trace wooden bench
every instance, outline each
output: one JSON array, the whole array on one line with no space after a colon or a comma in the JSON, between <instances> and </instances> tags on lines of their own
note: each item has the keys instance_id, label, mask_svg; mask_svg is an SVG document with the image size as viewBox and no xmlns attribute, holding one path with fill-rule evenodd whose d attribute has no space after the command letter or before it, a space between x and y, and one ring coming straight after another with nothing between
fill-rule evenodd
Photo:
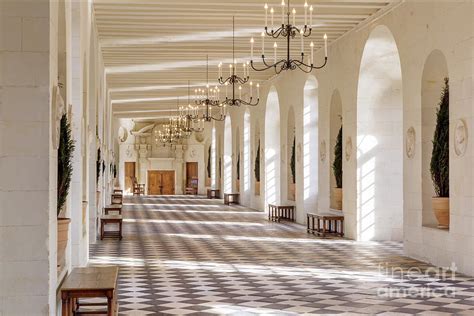
<instances>
[{"instance_id":1,"label":"wooden bench","mask_svg":"<svg viewBox=\"0 0 474 316\"><path fill-rule=\"evenodd\" d=\"M240 194L238 193L224 193L224 204L226 205L230 205L231 203L238 204L239 204L240 200Z\"/></svg>"},{"instance_id":2,"label":"wooden bench","mask_svg":"<svg viewBox=\"0 0 474 316\"><path fill-rule=\"evenodd\" d=\"M315 233L320 236L324 237L328 234L344 237L344 215L331 214L329 213L321 214L307 213L307 233Z\"/></svg>"},{"instance_id":3,"label":"wooden bench","mask_svg":"<svg viewBox=\"0 0 474 316\"><path fill-rule=\"evenodd\" d=\"M104 237L118 237L121 241L122 237L122 226L123 220L122 215L102 215L101 219L100 217L101 223L101 239L102 241ZM119 227L117 231L105 231L105 226L108 224L118 224L118 228Z\"/></svg>"},{"instance_id":4,"label":"wooden bench","mask_svg":"<svg viewBox=\"0 0 474 316\"><path fill-rule=\"evenodd\" d=\"M115 194L115 193L111 195L111 204L117 204L122 205L123 203L123 195L121 194Z\"/></svg>"},{"instance_id":5,"label":"wooden bench","mask_svg":"<svg viewBox=\"0 0 474 316\"><path fill-rule=\"evenodd\" d=\"M273 221L279 222L283 219L284 220L288 220L294 222L295 220L295 207L291 205L269 204L268 207L268 220Z\"/></svg>"},{"instance_id":6,"label":"wooden bench","mask_svg":"<svg viewBox=\"0 0 474 316\"><path fill-rule=\"evenodd\" d=\"M118 215L122 215L122 205L120 204L112 204L104 207L104 213L105 215L109 215L109 212L118 212Z\"/></svg>"},{"instance_id":7,"label":"wooden bench","mask_svg":"<svg viewBox=\"0 0 474 316\"><path fill-rule=\"evenodd\" d=\"M111 316L116 315L118 311L117 304L117 289L118 267L114 266L96 267L74 268L70 274L66 278L61 288L62 312L62 316L68 316L86 314L99 314ZM82 302L81 298L105 298L107 302L101 303L90 303ZM93 307L97 308L102 307L101 309L92 310Z\"/></svg>"},{"instance_id":8,"label":"wooden bench","mask_svg":"<svg viewBox=\"0 0 474 316\"><path fill-rule=\"evenodd\" d=\"M185 194L188 195L197 195L197 193L198 189L194 187L186 187L185 190Z\"/></svg>"},{"instance_id":9,"label":"wooden bench","mask_svg":"<svg viewBox=\"0 0 474 316\"><path fill-rule=\"evenodd\" d=\"M220 189L207 189L207 198L210 199L219 199L220 197Z\"/></svg>"}]
</instances>

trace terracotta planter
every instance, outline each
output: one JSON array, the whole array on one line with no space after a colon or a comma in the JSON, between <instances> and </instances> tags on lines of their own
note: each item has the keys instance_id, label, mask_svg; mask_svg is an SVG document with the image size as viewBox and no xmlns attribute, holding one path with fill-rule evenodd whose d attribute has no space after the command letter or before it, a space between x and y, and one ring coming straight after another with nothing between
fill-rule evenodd
<instances>
[{"instance_id":1,"label":"terracotta planter","mask_svg":"<svg viewBox=\"0 0 474 316\"><path fill-rule=\"evenodd\" d=\"M61 268L64 264L65 258L65 253L68 241L68 237L69 227L71 220L68 218L57 218L57 266Z\"/></svg>"},{"instance_id":2,"label":"terracotta planter","mask_svg":"<svg viewBox=\"0 0 474 316\"><path fill-rule=\"evenodd\" d=\"M337 210L342 210L343 188L334 188L332 189L333 201L333 208Z\"/></svg>"},{"instance_id":3,"label":"terracotta planter","mask_svg":"<svg viewBox=\"0 0 474 316\"><path fill-rule=\"evenodd\" d=\"M288 199L292 201L295 201L296 186L295 183L290 183L289 186L289 194Z\"/></svg>"},{"instance_id":4,"label":"terracotta planter","mask_svg":"<svg viewBox=\"0 0 474 316\"><path fill-rule=\"evenodd\" d=\"M447 197L433 197L432 200L432 208L436 218L438 222L438 228L449 228L450 217L449 212L449 198Z\"/></svg>"},{"instance_id":5,"label":"terracotta planter","mask_svg":"<svg viewBox=\"0 0 474 316\"><path fill-rule=\"evenodd\" d=\"M259 196L260 194L260 182L255 182L255 195Z\"/></svg>"}]
</instances>

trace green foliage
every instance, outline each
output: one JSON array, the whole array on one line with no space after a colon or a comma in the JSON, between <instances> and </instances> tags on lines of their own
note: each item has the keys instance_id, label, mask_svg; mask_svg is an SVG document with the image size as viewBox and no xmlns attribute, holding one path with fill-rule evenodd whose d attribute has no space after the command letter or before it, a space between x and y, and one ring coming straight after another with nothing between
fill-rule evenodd
<instances>
[{"instance_id":1,"label":"green foliage","mask_svg":"<svg viewBox=\"0 0 474 316\"><path fill-rule=\"evenodd\" d=\"M219 157L219 178L222 178L222 157Z\"/></svg>"},{"instance_id":2,"label":"green foliage","mask_svg":"<svg viewBox=\"0 0 474 316\"><path fill-rule=\"evenodd\" d=\"M96 170L96 182L98 183L101 171L101 166L102 162L101 157L101 152L100 148L98 148L97 153Z\"/></svg>"},{"instance_id":3,"label":"green foliage","mask_svg":"<svg viewBox=\"0 0 474 316\"><path fill-rule=\"evenodd\" d=\"M64 114L61 119L60 124L60 138L58 152L58 156L57 189L57 214L58 216L65 203L69 192L71 179L73 170L72 163L72 158L75 147L74 141L72 138L72 133L70 123L68 122L66 114Z\"/></svg>"},{"instance_id":4,"label":"green foliage","mask_svg":"<svg viewBox=\"0 0 474 316\"><path fill-rule=\"evenodd\" d=\"M343 177L342 162L342 135L343 131L342 128L342 124L337 135L336 143L334 149L334 160L333 165L332 167L336 182L336 187L338 188L342 188Z\"/></svg>"},{"instance_id":5,"label":"green foliage","mask_svg":"<svg viewBox=\"0 0 474 316\"><path fill-rule=\"evenodd\" d=\"M207 177L210 178L211 178L211 145L209 145L208 151L207 168Z\"/></svg>"},{"instance_id":6,"label":"green foliage","mask_svg":"<svg viewBox=\"0 0 474 316\"><path fill-rule=\"evenodd\" d=\"M237 172L237 180L240 180L240 153L238 153L237 162L237 168L236 166Z\"/></svg>"},{"instance_id":7,"label":"green foliage","mask_svg":"<svg viewBox=\"0 0 474 316\"><path fill-rule=\"evenodd\" d=\"M445 85L442 92L437 113L437 119L435 131L434 133L432 154L430 166L430 170L436 196L441 197L449 197L449 82L448 78L445 78Z\"/></svg>"},{"instance_id":8,"label":"green foliage","mask_svg":"<svg viewBox=\"0 0 474 316\"><path fill-rule=\"evenodd\" d=\"M295 170L295 135L294 137L291 151L290 168L291 168L292 182L294 184L296 179Z\"/></svg>"},{"instance_id":9,"label":"green foliage","mask_svg":"<svg viewBox=\"0 0 474 316\"><path fill-rule=\"evenodd\" d=\"M260 182L260 140L259 140L256 154L255 163L254 171L256 182Z\"/></svg>"}]
</instances>

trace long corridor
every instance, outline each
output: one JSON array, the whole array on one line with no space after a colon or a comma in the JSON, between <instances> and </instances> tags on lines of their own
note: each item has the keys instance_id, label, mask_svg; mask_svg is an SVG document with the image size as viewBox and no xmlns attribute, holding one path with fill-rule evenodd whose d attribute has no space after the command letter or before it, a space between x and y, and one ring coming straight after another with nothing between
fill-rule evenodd
<instances>
[{"instance_id":1,"label":"long corridor","mask_svg":"<svg viewBox=\"0 0 474 316\"><path fill-rule=\"evenodd\" d=\"M124 202L124 237L122 241L106 239L91 246L91 265L115 264L120 266L119 285L119 306L121 315L225 315L276 315L360 313L365 314L383 313L441 315L447 314L474 315L474 279L448 273L442 276L433 268L426 271L430 266L402 255L402 244L390 242L356 242L344 239L323 239L307 234L303 225L267 222L264 213L239 206L223 206L222 201L186 196L169 196L165 197L129 197Z\"/></svg>"}]
</instances>

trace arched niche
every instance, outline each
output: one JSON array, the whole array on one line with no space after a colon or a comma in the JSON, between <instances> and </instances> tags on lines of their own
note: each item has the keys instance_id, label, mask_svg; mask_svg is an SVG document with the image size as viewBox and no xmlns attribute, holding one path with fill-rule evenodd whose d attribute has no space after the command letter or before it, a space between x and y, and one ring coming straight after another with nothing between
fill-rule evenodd
<instances>
[{"instance_id":1,"label":"arched niche","mask_svg":"<svg viewBox=\"0 0 474 316\"><path fill-rule=\"evenodd\" d=\"M250 114L249 109L246 109L244 116L243 142L243 153L242 162L243 168L242 172L243 184L243 189L246 195L247 195L250 189L251 177L250 169L251 161L250 163L251 155L251 151L250 132L251 134L250 127Z\"/></svg>"},{"instance_id":2,"label":"arched niche","mask_svg":"<svg viewBox=\"0 0 474 316\"><path fill-rule=\"evenodd\" d=\"M342 208L335 200L334 190L337 186L336 180L333 169L333 164L335 160L335 148L339 131L342 126L342 101L339 90L335 89L332 94L330 104L330 115L329 130L330 134L329 139L329 154L330 182L329 180L330 188L330 196L331 208L336 209ZM344 134L341 139L344 140Z\"/></svg>"},{"instance_id":3,"label":"arched niche","mask_svg":"<svg viewBox=\"0 0 474 316\"><path fill-rule=\"evenodd\" d=\"M225 118L224 127L224 138L223 169L224 173L223 174L223 178L224 182L223 187L224 193L228 193L232 192L233 186L233 167L232 169L233 161L232 157L233 151L233 145L232 128L231 119L229 115Z\"/></svg>"},{"instance_id":4,"label":"arched niche","mask_svg":"<svg viewBox=\"0 0 474 316\"><path fill-rule=\"evenodd\" d=\"M436 123L436 113L444 86L444 78L448 77L448 68L446 59L443 53L439 50L435 50L430 53L425 62L422 75L421 94L421 120L422 124L421 133L422 147L421 145L422 173L422 224L425 226L437 226L437 222L432 209L432 198L435 194L430 171L430 164L433 148L432 144Z\"/></svg>"},{"instance_id":5,"label":"arched niche","mask_svg":"<svg viewBox=\"0 0 474 316\"><path fill-rule=\"evenodd\" d=\"M296 194L296 173L294 180L292 174L291 165L293 145L293 140L294 142L296 136L295 129L295 117L294 110L292 106L290 106L288 112L287 117L286 140L286 162L285 160L287 179L287 199L291 201L295 201L296 197L295 192ZM295 156L296 154L296 141L295 143ZM295 160L295 171L296 169L296 158Z\"/></svg>"},{"instance_id":6,"label":"arched niche","mask_svg":"<svg viewBox=\"0 0 474 316\"><path fill-rule=\"evenodd\" d=\"M280 173L281 175L281 162L280 155L281 151L280 146L280 111L278 94L275 87L271 87L267 99L265 114L265 146L264 151L265 173L265 206L269 203L275 203L280 202L281 198L280 194L281 190Z\"/></svg>"},{"instance_id":7,"label":"arched niche","mask_svg":"<svg viewBox=\"0 0 474 316\"><path fill-rule=\"evenodd\" d=\"M302 156L303 174L303 197L305 209L309 209L313 208L317 205L318 191L318 166L319 144L319 114L318 91L318 80L313 76L309 76L304 86L303 126ZM297 144L297 157L299 150Z\"/></svg>"},{"instance_id":8,"label":"arched niche","mask_svg":"<svg viewBox=\"0 0 474 316\"><path fill-rule=\"evenodd\" d=\"M363 53L360 68L357 97L357 158L357 213L357 225L358 239L365 240L403 240L403 107L401 65L396 43L389 29L384 26L377 26L372 31L366 43Z\"/></svg>"}]
</instances>

